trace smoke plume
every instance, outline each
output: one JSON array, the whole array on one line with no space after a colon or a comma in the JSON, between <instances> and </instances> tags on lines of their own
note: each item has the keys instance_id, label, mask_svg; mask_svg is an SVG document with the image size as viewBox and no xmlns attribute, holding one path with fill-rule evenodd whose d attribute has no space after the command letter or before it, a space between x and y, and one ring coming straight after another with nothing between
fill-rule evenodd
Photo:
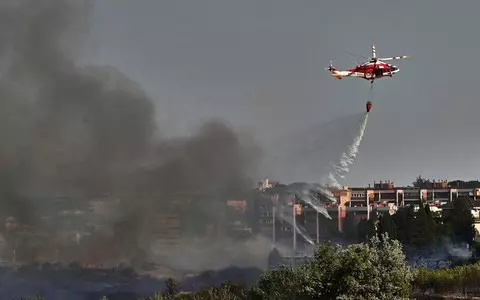
<instances>
[{"instance_id":1,"label":"smoke plume","mask_svg":"<svg viewBox=\"0 0 480 300\"><path fill-rule=\"evenodd\" d=\"M58 0L14 0L0 3L0 221L13 216L7 229L2 230L7 240L24 225L31 225L38 230L47 230L29 199L54 196L77 197L86 199L107 193L120 199L120 217L112 221L110 234L102 238L82 239L86 248L81 251L63 251L58 233L50 231L47 240L24 253L23 260L32 260L48 253L70 253L69 259L77 259L82 256L100 261L116 255L128 259L138 254L140 248L148 252L153 236L152 228L160 213L168 213L175 199L179 197L197 203L195 211L190 212L189 218L207 220L218 220L226 196L235 197L253 186L252 177L260 151L248 139L238 134L223 120L210 120L190 136L169 140L159 138L160 129L154 124L155 108L151 100L138 84L111 66L82 66L76 63L76 49L80 49L88 32L88 25L94 1ZM22 235L21 241L28 243L34 236Z\"/></svg>"}]
</instances>

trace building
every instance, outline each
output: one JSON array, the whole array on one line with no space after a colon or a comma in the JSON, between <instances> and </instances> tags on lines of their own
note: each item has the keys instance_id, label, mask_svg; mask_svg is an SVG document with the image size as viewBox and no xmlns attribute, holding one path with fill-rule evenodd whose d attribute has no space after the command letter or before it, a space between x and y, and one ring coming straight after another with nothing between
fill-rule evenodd
<instances>
[{"instance_id":1,"label":"building","mask_svg":"<svg viewBox=\"0 0 480 300\"><path fill-rule=\"evenodd\" d=\"M357 220L364 218L369 218L373 210L382 213L388 211L392 214L400 207L410 205L418 206L418 201L423 201L429 204L432 210L436 212L441 212L443 207L457 198L468 196L476 203L477 197L480 201L480 184L471 184L467 187L456 184L454 187L444 180L436 181L428 181L423 187L397 187L392 181L386 181L374 182L373 187L370 183L367 187L344 187L349 193L344 192L343 196L336 195L338 202L328 209L332 216L336 214L338 223L338 229L342 231L342 222L345 217L345 212L352 212Z\"/></svg>"},{"instance_id":2,"label":"building","mask_svg":"<svg viewBox=\"0 0 480 300\"><path fill-rule=\"evenodd\" d=\"M149 227L156 242L157 249L162 249L167 250L172 248L181 246L184 241L213 241L224 238L242 239L250 236L254 233L251 227L250 209L251 210L249 199L250 195L235 195L239 197L228 198L222 201L200 193L185 193L181 194L172 195L171 200L162 204L153 211Z\"/></svg>"},{"instance_id":3,"label":"building","mask_svg":"<svg viewBox=\"0 0 480 300\"><path fill-rule=\"evenodd\" d=\"M265 179L258 182L257 185L257 189L259 190L263 190L274 187L279 185L279 182L277 181L271 181L267 178L265 178Z\"/></svg>"},{"instance_id":4,"label":"building","mask_svg":"<svg viewBox=\"0 0 480 300\"><path fill-rule=\"evenodd\" d=\"M327 206L327 210L332 219L328 220L308 205L296 203L302 207L295 212L295 223L303 228L311 240L316 241L327 239L333 232L343 231L343 222L348 212L352 214L357 221L363 218L369 218L373 215L380 214L387 212L394 214L399 206L413 205L417 209L419 201L428 202L432 211L441 214L443 208L448 209L448 204L459 197L470 197L472 201L472 213L480 225L480 182L469 182L468 187L457 183L453 186L443 179L439 181L428 181L423 187L398 187L391 181L385 181L375 182L364 187L351 187L345 186L339 190L331 190L337 200L337 203ZM292 224L272 215L274 203L286 203L289 195L276 195L270 196L262 195L257 201L257 215L262 234L272 237L273 241L277 242L281 239L292 241L293 235ZM289 216L292 220L293 210Z\"/></svg>"},{"instance_id":5,"label":"building","mask_svg":"<svg viewBox=\"0 0 480 300\"><path fill-rule=\"evenodd\" d=\"M249 202L245 199L238 200L234 199L228 199L226 204L227 204L226 218L227 220L227 235L232 238L237 239L242 239L250 237L253 233L250 220L250 214L248 214Z\"/></svg>"}]
</instances>

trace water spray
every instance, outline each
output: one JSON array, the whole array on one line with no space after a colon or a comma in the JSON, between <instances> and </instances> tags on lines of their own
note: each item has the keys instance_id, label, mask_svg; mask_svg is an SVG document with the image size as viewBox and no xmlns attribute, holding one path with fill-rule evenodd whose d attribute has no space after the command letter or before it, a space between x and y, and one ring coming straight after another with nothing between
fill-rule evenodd
<instances>
[{"instance_id":1,"label":"water spray","mask_svg":"<svg viewBox=\"0 0 480 300\"><path fill-rule=\"evenodd\" d=\"M353 140L352 144L348 147L347 151L343 152L341 156L338 164L333 165L333 170L328 176L329 185L339 189L341 188L341 185L338 183L337 178L344 179L349 170L350 165L354 162L361 142L365 131L368 120L369 113L367 111L364 115L359 127L358 133Z\"/></svg>"},{"instance_id":2,"label":"water spray","mask_svg":"<svg viewBox=\"0 0 480 300\"><path fill-rule=\"evenodd\" d=\"M296 232L300 234L305 240L307 242L311 245L312 245L316 244L313 241L310 237L305 228L297 224L295 220L295 216L293 216L293 218L287 213L283 210L279 210L279 217L284 221L288 223L293 227L295 228Z\"/></svg>"},{"instance_id":3,"label":"water spray","mask_svg":"<svg viewBox=\"0 0 480 300\"><path fill-rule=\"evenodd\" d=\"M324 216L329 219L332 219L325 208L325 204L336 203L336 200L332 193L323 186L316 183L311 183L297 182L286 186L269 188L264 193L273 196L272 198L279 199L281 194L292 196L298 201L306 204L315 209L316 213ZM296 233L300 234L309 245L315 245L315 243L304 228L296 223L295 200L290 208L289 205L287 211L285 204L278 203L278 201L273 201L274 226L273 231L273 238L274 244L276 239L275 226L275 216L278 214L279 218L291 225L293 229L293 249L296 250ZM293 210L291 214L289 213L290 209ZM317 232L318 230L318 223L317 225ZM318 238L318 231L317 233L317 240Z\"/></svg>"}]
</instances>

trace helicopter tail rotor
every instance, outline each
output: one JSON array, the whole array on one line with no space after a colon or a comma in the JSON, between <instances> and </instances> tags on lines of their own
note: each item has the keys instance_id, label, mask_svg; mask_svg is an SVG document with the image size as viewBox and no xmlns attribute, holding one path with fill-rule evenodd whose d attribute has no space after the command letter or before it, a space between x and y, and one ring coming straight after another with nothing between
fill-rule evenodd
<instances>
[{"instance_id":1,"label":"helicopter tail rotor","mask_svg":"<svg viewBox=\"0 0 480 300\"><path fill-rule=\"evenodd\" d=\"M328 68L324 68L327 70L331 72L335 71L336 69L336 67L334 67L332 61L330 61L329 66Z\"/></svg>"}]
</instances>

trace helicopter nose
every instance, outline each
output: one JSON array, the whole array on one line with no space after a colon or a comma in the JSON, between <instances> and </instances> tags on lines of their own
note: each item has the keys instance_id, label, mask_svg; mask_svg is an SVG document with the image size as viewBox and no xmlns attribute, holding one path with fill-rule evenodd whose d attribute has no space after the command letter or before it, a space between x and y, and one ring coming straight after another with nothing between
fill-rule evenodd
<instances>
[{"instance_id":1,"label":"helicopter nose","mask_svg":"<svg viewBox=\"0 0 480 300\"><path fill-rule=\"evenodd\" d=\"M399 68L396 66L392 66L391 68L393 73L394 71L395 73L399 71Z\"/></svg>"}]
</instances>

